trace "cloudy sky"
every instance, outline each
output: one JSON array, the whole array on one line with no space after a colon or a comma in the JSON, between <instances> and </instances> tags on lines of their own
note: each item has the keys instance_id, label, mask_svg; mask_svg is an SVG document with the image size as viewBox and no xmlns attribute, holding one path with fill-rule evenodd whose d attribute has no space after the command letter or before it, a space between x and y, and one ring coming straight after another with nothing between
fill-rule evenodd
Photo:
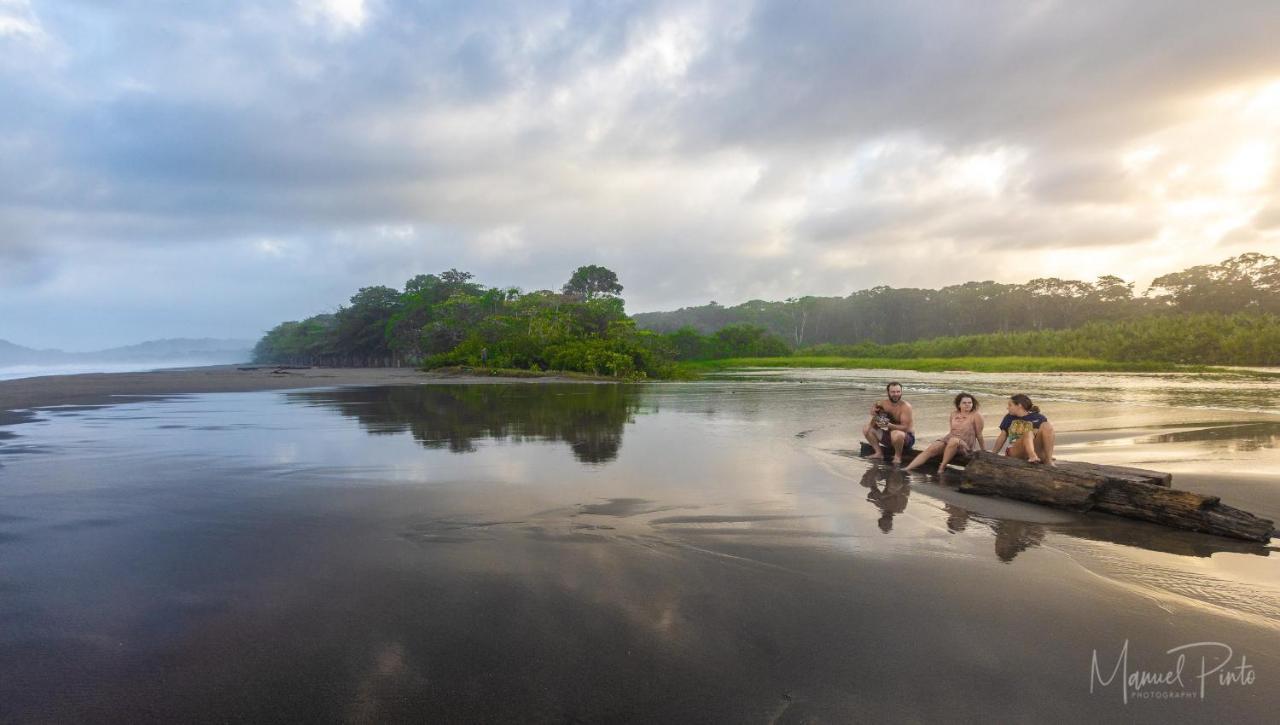
<instances>
[{"instance_id":1,"label":"cloudy sky","mask_svg":"<svg viewBox=\"0 0 1280 725\"><path fill-rule=\"evenodd\" d=\"M253 337L280 321L331 310L363 285L400 285L413 274L455 268L473 271L484 284L556 288L581 264L600 263L619 272L631 312L807 294L841 295L878 284L933 287L975 279L1090 278L1111 272L1143 285L1157 275L1249 251L1280 252L1280 4L1272 0L885 2L403 2L376 0L154 2L150 0L0 0L0 338L30 346L91 349L161 337Z\"/></svg>"}]
</instances>

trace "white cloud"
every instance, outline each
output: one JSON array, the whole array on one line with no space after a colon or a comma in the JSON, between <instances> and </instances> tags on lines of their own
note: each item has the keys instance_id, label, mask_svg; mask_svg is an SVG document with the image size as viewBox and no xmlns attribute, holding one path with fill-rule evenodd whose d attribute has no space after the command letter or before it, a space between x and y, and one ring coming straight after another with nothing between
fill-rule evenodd
<instances>
[{"instance_id":1,"label":"white cloud","mask_svg":"<svg viewBox=\"0 0 1280 725\"><path fill-rule=\"evenodd\" d=\"M339 36L359 31L364 27L368 18L368 11L365 0L295 0L300 14L306 24L322 24L332 33Z\"/></svg>"},{"instance_id":2,"label":"white cloud","mask_svg":"<svg viewBox=\"0 0 1280 725\"><path fill-rule=\"evenodd\" d=\"M1153 16L1138 4L984 3L964 8L774 2L500 3L301 2L282 5L77 5L75 11L1 0L0 66L0 230L0 339L52 329L46 291L54 286L74 305L117 309L137 327L160 324L141 311L174 307L175 287L136 284L120 257L155 265L154 279L183 279L202 293L188 298L190 319L208 317L213 299L245 299L242 308L293 317L338 305L357 288L457 266L488 284L555 289L580 264L605 264L620 274L631 310L811 294L841 294L878 284L934 286L987 277L1008 281L1117 272L1141 279L1249 250L1275 252L1280 109L1280 49L1267 32L1280 4L1243 2L1215 11L1213 23L1195 22L1201 3ZM55 38L61 64L28 51L36 37Z\"/></svg>"},{"instance_id":3,"label":"white cloud","mask_svg":"<svg viewBox=\"0 0 1280 725\"><path fill-rule=\"evenodd\" d=\"M21 38L36 39L43 37L44 31L30 4L29 0L0 0L0 37L13 36Z\"/></svg>"},{"instance_id":4,"label":"white cloud","mask_svg":"<svg viewBox=\"0 0 1280 725\"><path fill-rule=\"evenodd\" d=\"M510 225L483 230L473 238L470 247L483 258L497 258L501 257L510 258L514 256L527 259L529 254L526 242L519 227Z\"/></svg>"}]
</instances>

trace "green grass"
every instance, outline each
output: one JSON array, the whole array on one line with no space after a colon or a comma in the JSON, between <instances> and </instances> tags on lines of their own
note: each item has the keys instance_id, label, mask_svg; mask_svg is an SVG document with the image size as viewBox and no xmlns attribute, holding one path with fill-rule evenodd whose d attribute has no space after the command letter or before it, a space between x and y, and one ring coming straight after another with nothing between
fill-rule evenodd
<instances>
[{"instance_id":1,"label":"green grass","mask_svg":"<svg viewBox=\"0 0 1280 725\"><path fill-rule=\"evenodd\" d=\"M1200 365L1193 366L1156 362L1117 362L1086 358L1052 357L967 357L945 358L867 358L794 356L765 358L738 358L680 363L681 367L689 372L704 374L732 368L764 367L773 368L818 368L907 370L925 372L963 371L984 372L1209 372L1216 369Z\"/></svg>"}]
</instances>

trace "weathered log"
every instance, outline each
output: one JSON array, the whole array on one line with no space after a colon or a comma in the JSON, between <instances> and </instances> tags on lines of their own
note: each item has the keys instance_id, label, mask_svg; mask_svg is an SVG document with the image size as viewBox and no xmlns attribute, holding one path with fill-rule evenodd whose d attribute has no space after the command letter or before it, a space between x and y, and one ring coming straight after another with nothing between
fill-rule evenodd
<instances>
[{"instance_id":1,"label":"weathered log","mask_svg":"<svg viewBox=\"0 0 1280 725\"><path fill-rule=\"evenodd\" d=\"M999 496L1087 512L1094 505L1093 496L1096 490L1106 479L1101 476L1077 470L1067 470L1057 466L1031 464L1016 458L980 451L975 454L967 465L959 488L961 492Z\"/></svg>"},{"instance_id":2,"label":"weathered log","mask_svg":"<svg viewBox=\"0 0 1280 725\"><path fill-rule=\"evenodd\" d=\"M1165 487L1171 487L1172 474L1152 470L1122 466L1105 465L1083 462L1057 460L1054 464L1061 470L1101 476L1109 480L1142 482ZM913 448L903 450L903 464L909 463L923 451ZM968 466L969 455L957 454L949 464L961 467ZM869 443L861 442L859 456L869 457L873 452ZM935 465L941 461L941 452L931 457L930 462ZM885 460L890 460L891 456L885 456Z\"/></svg>"},{"instance_id":3,"label":"weathered log","mask_svg":"<svg viewBox=\"0 0 1280 725\"><path fill-rule=\"evenodd\" d=\"M1056 467L1072 471L1101 475L1111 480L1118 481L1129 481L1146 483L1163 487L1170 487L1172 482L1172 474L1146 469L1072 461L1055 460Z\"/></svg>"},{"instance_id":4,"label":"weathered log","mask_svg":"<svg viewBox=\"0 0 1280 725\"><path fill-rule=\"evenodd\" d=\"M1105 484L1095 495L1095 510L1158 523L1183 529L1255 541L1266 542L1272 537L1274 522L1221 503L1218 497L1154 486L1142 483L1125 483L1112 481Z\"/></svg>"},{"instance_id":5,"label":"weathered log","mask_svg":"<svg viewBox=\"0 0 1280 725\"><path fill-rule=\"evenodd\" d=\"M1252 541L1268 542L1274 532L1274 522L1223 504L1218 498L1175 489L1151 483L1129 474L1114 474L1105 465L1093 470L1079 467L1047 466L979 451L966 467L959 490L968 493L995 495L1081 511L1094 510L1157 523L1173 527Z\"/></svg>"}]
</instances>

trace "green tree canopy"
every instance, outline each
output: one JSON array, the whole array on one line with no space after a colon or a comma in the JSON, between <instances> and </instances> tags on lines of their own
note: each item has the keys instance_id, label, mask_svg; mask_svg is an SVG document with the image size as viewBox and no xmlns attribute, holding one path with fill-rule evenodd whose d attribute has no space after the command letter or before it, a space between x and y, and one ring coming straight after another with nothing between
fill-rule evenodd
<instances>
[{"instance_id":1,"label":"green tree canopy","mask_svg":"<svg viewBox=\"0 0 1280 725\"><path fill-rule=\"evenodd\" d=\"M586 265L575 270L569 281L562 288L562 293L583 299L590 300L603 296L615 296L620 295L623 289L615 273L604 267L596 265Z\"/></svg>"}]
</instances>

